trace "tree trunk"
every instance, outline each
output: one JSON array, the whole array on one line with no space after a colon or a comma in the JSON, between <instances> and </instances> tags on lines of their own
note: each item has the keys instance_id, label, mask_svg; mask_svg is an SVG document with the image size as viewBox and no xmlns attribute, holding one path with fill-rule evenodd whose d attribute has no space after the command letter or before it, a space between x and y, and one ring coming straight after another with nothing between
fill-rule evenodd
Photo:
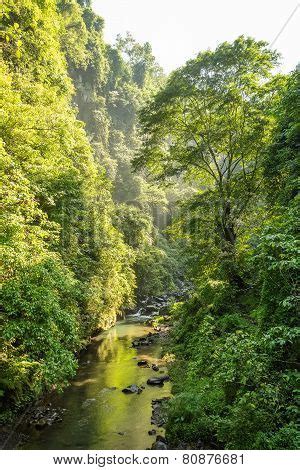
<instances>
[{"instance_id":1,"label":"tree trunk","mask_svg":"<svg viewBox=\"0 0 300 470\"><path fill-rule=\"evenodd\" d=\"M221 219L218 224L218 231L221 237L221 248L225 256L226 270L229 281L230 284L235 285L239 289L243 289L246 287L244 282L238 271L236 252L236 238L235 225L233 220L231 216L231 206L229 201L224 201L222 208L222 214Z\"/></svg>"}]
</instances>

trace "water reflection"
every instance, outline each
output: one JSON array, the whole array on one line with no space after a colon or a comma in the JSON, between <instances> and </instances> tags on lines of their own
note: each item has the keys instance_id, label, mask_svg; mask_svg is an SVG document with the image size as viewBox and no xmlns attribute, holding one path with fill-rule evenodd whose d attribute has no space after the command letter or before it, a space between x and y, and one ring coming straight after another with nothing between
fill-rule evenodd
<instances>
[{"instance_id":1,"label":"water reflection","mask_svg":"<svg viewBox=\"0 0 300 470\"><path fill-rule=\"evenodd\" d=\"M170 395L170 384L166 382L163 388L146 386L146 382L149 377L156 374L151 369L136 367L137 360L146 358L149 362L158 363L161 352L161 346L157 344L137 350L131 347L132 340L148 333L150 328L140 324L123 321L115 327L101 335L98 340L91 346L82 359L78 374L72 385L59 397L52 401L53 405L67 409L63 421L41 431L33 431L26 445L27 449L144 449L151 446L155 438L148 435L148 430L154 427L150 424L151 412L151 399ZM125 395L120 390L131 384L144 385L146 389L139 395Z\"/></svg>"}]
</instances>

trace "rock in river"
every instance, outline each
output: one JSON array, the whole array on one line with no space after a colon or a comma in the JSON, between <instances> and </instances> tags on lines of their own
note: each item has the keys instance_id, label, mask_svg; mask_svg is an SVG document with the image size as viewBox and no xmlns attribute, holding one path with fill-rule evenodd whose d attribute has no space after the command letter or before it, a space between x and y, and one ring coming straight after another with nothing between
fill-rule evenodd
<instances>
[{"instance_id":1,"label":"rock in river","mask_svg":"<svg viewBox=\"0 0 300 470\"><path fill-rule=\"evenodd\" d=\"M157 385L162 386L165 381L169 381L170 379L171 378L167 375L163 375L165 376L156 377L152 377L147 380L147 384L150 385Z\"/></svg>"},{"instance_id":2,"label":"rock in river","mask_svg":"<svg viewBox=\"0 0 300 470\"><path fill-rule=\"evenodd\" d=\"M142 392L142 388L138 387L138 386L134 384L132 385L131 385L123 389L122 392L126 394L130 394L135 393L140 394Z\"/></svg>"},{"instance_id":3,"label":"rock in river","mask_svg":"<svg viewBox=\"0 0 300 470\"><path fill-rule=\"evenodd\" d=\"M145 367L143 368L148 367L146 368L150 367L148 362L145 360L139 360L137 363L138 366L141 367Z\"/></svg>"},{"instance_id":4,"label":"rock in river","mask_svg":"<svg viewBox=\"0 0 300 470\"><path fill-rule=\"evenodd\" d=\"M156 437L156 440L152 446L151 449L156 450L166 450L168 449L167 445L166 440L164 437L159 435L159 436Z\"/></svg>"},{"instance_id":5,"label":"rock in river","mask_svg":"<svg viewBox=\"0 0 300 470\"><path fill-rule=\"evenodd\" d=\"M47 426L51 426L53 423L62 421L62 415L66 409L55 409L50 406L38 406L31 414L28 420L28 424L35 426L37 429L41 429Z\"/></svg>"}]
</instances>

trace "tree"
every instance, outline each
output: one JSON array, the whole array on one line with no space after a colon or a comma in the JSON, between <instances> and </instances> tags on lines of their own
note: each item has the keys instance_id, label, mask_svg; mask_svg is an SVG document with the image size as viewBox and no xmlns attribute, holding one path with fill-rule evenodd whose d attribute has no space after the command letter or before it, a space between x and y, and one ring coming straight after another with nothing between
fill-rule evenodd
<instances>
[{"instance_id":1,"label":"tree","mask_svg":"<svg viewBox=\"0 0 300 470\"><path fill-rule=\"evenodd\" d=\"M247 289L229 289L211 275L203 258L198 264L198 281L195 292L187 302L175 305L173 309L173 328L171 332L171 352L177 356L171 370L174 399L170 401L166 433L168 441L173 448L182 447L183 442L190 448L209 448L213 445L223 449L295 449L299 447L298 411L297 404L299 385L297 366L299 362L299 215L299 195L296 191L297 163L299 152L299 72L292 72L279 91L279 99L272 111L275 121L270 143L261 153L260 160L262 182L257 196L259 204L250 208L242 235L235 244L242 272L247 272ZM192 253L198 248L199 258L209 251L211 262L217 269L221 263L213 249L213 242L208 231L198 229L191 237ZM201 220L206 229L205 219L211 218L208 204L197 195L188 204L193 215ZM240 433L243 423L247 423L245 431Z\"/></svg>"},{"instance_id":2,"label":"tree","mask_svg":"<svg viewBox=\"0 0 300 470\"><path fill-rule=\"evenodd\" d=\"M151 85L151 80L155 79L160 82L163 78L163 72L161 67L157 63L153 55L150 43L138 44L129 32L125 37L118 35L116 43L117 49L123 53L131 66L132 78L135 84L140 88ZM153 85L157 86L157 82Z\"/></svg>"},{"instance_id":3,"label":"tree","mask_svg":"<svg viewBox=\"0 0 300 470\"><path fill-rule=\"evenodd\" d=\"M202 196L210 201L211 210L214 214L214 229L223 251L234 255L239 219L245 212L258 187L258 176L261 171L262 151L268 141L272 127L271 107L278 79L271 79L271 70L277 64L278 54L269 50L265 42L257 42L250 38L240 37L231 44L223 43L214 51L201 52L196 59L190 61L171 75L166 85L141 112L143 144L140 154L135 160L135 168L146 166L153 172L157 179L166 178L183 174L187 175L200 183Z\"/></svg>"}]
</instances>

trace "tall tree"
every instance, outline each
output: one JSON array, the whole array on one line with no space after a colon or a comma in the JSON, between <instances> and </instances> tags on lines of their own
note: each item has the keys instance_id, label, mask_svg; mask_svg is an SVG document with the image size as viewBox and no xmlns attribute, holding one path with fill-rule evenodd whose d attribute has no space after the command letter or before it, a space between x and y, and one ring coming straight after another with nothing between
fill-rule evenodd
<instances>
[{"instance_id":1,"label":"tall tree","mask_svg":"<svg viewBox=\"0 0 300 470\"><path fill-rule=\"evenodd\" d=\"M240 37L231 44L223 43L214 51L201 52L196 59L190 61L171 75L166 85L142 111L141 118L143 145L140 154L135 160L136 169L146 165L153 172L157 179L166 178L183 174L193 177L201 186L202 199L206 198L214 215L214 229L223 251L230 255L234 254L239 218L245 213L257 188L259 174L261 170L262 151L268 141L272 127L271 104L274 99L274 83L278 80L270 78L272 69L277 63L278 55L267 48L266 43L256 41L250 38Z\"/></svg>"}]
</instances>

